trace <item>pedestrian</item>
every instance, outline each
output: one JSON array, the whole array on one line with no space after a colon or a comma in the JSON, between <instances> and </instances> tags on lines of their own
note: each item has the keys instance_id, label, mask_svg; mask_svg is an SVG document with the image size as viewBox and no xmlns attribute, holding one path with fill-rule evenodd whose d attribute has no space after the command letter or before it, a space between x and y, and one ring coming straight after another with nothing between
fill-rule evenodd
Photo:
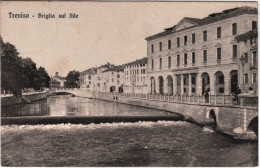
<instances>
[{"instance_id":1,"label":"pedestrian","mask_svg":"<svg viewBox=\"0 0 260 168\"><path fill-rule=\"evenodd\" d=\"M241 90L237 85L235 92L235 99L237 104L240 104L239 100L238 95L241 94Z\"/></svg>"},{"instance_id":2,"label":"pedestrian","mask_svg":"<svg viewBox=\"0 0 260 168\"><path fill-rule=\"evenodd\" d=\"M205 90L204 94L203 94L205 99L205 103L209 103L209 95L210 93L209 88Z\"/></svg>"}]
</instances>

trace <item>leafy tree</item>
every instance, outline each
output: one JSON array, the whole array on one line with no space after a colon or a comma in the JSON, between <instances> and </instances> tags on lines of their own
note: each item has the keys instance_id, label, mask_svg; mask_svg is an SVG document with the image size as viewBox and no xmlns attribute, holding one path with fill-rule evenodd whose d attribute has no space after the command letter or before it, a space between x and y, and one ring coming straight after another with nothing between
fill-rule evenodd
<instances>
[{"instance_id":1,"label":"leafy tree","mask_svg":"<svg viewBox=\"0 0 260 168\"><path fill-rule=\"evenodd\" d=\"M67 76L66 79L66 84L68 88L74 88L79 87L79 79L80 73L78 71L72 70L74 71L70 71Z\"/></svg>"},{"instance_id":2,"label":"leafy tree","mask_svg":"<svg viewBox=\"0 0 260 168\"><path fill-rule=\"evenodd\" d=\"M4 43L4 42L1 36L0 37L0 41L1 67L1 85L3 90L8 90L12 91L15 96L21 96L22 94L21 90L25 88L35 88L33 89L38 90L42 87L49 87L49 83L50 79L49 75L43 67L40 67L38 70L35 62L34 62L29 58L21 58L15 46L9 43Z\"/></svg>"},{"instance_id":3,"label":"leafy tree","mask_svg":"<svg viewBox=\"0 0 260 168\"><path fill-rule=\"evenodd\" d=\"M19 54L15 46L9 43L4 43L1 37L0 39L1 47L0 52L1 50L1 85L2 89L13 91L14 95L19 96L17 95L21 95L21 91L22 87L20 84L22 75L22 68L20 64L21 60L22 59L18 56Z\"/></svg>"},{"instance_id":4,"label":"leafy tree","mask_svg":"<svg viewBox=\"0 0 260 168\"><path fill-rule=\"evenodd\" d=\"M50 78L48 74L45 69L46 68L41 67L39 68L38 69L38 82L40 83L38 83L40 87L49 87Z\"/></svg>"}]
</instances>

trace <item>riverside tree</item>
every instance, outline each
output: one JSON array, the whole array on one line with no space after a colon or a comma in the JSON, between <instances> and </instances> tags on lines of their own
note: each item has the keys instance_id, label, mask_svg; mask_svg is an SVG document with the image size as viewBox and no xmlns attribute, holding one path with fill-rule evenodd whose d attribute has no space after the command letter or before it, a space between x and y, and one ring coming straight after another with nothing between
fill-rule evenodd
<instances>
[{"instance_id":1,"label":"riverside tree","mask_svg":"<svg viewBox=\"0 0 260 168\"><path fill-rule=\"evenodd\" d=\"M79 86L79 79L80 73L78 71L72 70L74 71L70 71L67 76L66 79L66 86L69 88L78 88Z\"/></svg>"},{"instance_id":2,"label":"riverside tree","mask_svg":"<svg viewBox=\"0 0 260 168\"><path fill-rule=\"evenodd\" d=\"M49 84L50 78L48 74L43 67L41 67L37 69L36 63L35 63L29 58L21 58L15 46L9 43L4 43L4 42L1 36L0 37L0 41L1 67L1 84L2 90L7 90L12 91L15 96L21 96L22 94L21 90L25 88L32 88L36 90L38 90L42 87L49 87Z\"/></svg>"}]
</instances>

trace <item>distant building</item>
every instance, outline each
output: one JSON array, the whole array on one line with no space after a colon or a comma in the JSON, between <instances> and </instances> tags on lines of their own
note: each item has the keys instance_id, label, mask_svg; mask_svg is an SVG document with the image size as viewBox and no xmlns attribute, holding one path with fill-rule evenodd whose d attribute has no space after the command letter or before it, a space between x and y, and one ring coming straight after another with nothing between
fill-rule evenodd
<instances>
[{"instance_id":1,"label":"distant building","mask_svg":"<svg viewBox=\"0 0 260 168\"><path fill-rule=\"evenodd\" d=\"M214 13L202 19L185 17L176 25L166 29L162 32L146 38L147 42L148 70L148 90L150 94L189 95L201 95L209 88L212 95L224 94L229 95L235 90L238 84L238 65L241 46L235 38L257 27L258 13L257 8L247 7L240 7L222 11L221 13ZM251 51L247 51L249 56L256 57L251 55ZM255 76L253 68L250 73Z\"/></svg>"},{"instance_id":2,"label":"distant building","mask_svg":"<svg viewBox=\"0 0 260 168\"><path fill-rule=\"evenodd\" d=\"M124 78L124 65L119 65L121 66L114 66L102 72L101 86L101 90L99 91L110 92L123 92Z\"/></svg>"},{"instance_id":3,"label":"distant building","mask_svg":"<svg viewBox=\"0 0 260 168\"><path fill-rule=\"evenodd\" d=\"M104 87L104 83L102 81L102 72L108 69L113 67L113 65L108 62L107 64L92 68L86 70L82 72L80 72L80 88L86 89L92 91L102 91Z\"/></svg>"},{"instance_id":4,"label":"distant building","mask_svg":"<svg viewBox=\"0 0 260 168\"><path fill-rule=\"evenodd\" d=\"M238 60L239 70L239 86L243 93L244 92L248 92L250 86L251 87L252 87L254 91L258 92L258 31L256 26L252 25L254 29L250 31L240 35L235 38L237 39L239 46L239 50L240 60Z\"/></svg>"},{"instance_id":5,"label":"distant building","mask_svg":"<svg viewBox=\"0 0 260 168\"><path fill-rule=\"evenodd\" d=\"M143 58L126 64L124 71L124 92L127 93L147 93L147 58Z\"/></svg>"},{"instance_id":6,"label":"distant building","mask_svg":"<svg viewBox=\"0 0 260 168\"><path fill-rule=\"evenodd\" d=\"M80 72L80 88L83 88L89 90L93 90L94 82L93 83L94 75L96 75L96 70L93 68L91 68L82 72Z\"/></svg>"},{"instance_id":7,"label":"distant building","mask_svg":"<svg viewBox=\"0 0 260 168\"><path fill-rule=\"evenodd\" d=\"M65 86L66 81L66 77L59 76L58 73L59 72L56 72L54 77L51 77L50 83L50 87L53 88L64 88Z\"/></svg>"}]
</instances>

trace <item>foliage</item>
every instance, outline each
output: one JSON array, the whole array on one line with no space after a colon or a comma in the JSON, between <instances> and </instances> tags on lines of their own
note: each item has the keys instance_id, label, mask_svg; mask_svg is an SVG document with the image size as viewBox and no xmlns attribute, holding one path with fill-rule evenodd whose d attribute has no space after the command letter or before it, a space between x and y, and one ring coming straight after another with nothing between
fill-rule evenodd
<instances>
[{"instance_id":1,"label":"foliage","mask_svg":"<svg viewBox=\"0 0 260 168\"><path fill-rule=\"evenodd\" d=\"M42 87L49 87L49 84L50 78L48 74L43 67L41 67L37 69L36 64L29 58L21 58L15 46L9 43L4 43L1 36L0 37L0 43L1 49L0 47L1 61L1 84L2 90L8 90L12 91L15 96L21 96L22 92L20 91L25 88L32 88L36 90L38 90Z\"/></svg>"},{"instance_id":2,"label":"foliage","mask_svg":"<svg viewBox=\"0 0 260 168\"><path fill-rule=\"evenodd\" d=\"M66 86L69 88L78 88L79 86L79 79L80 73L78 71L72 70L74 71L70 71L67 76L66 79Z\"/></svg>"}]
</instances>

